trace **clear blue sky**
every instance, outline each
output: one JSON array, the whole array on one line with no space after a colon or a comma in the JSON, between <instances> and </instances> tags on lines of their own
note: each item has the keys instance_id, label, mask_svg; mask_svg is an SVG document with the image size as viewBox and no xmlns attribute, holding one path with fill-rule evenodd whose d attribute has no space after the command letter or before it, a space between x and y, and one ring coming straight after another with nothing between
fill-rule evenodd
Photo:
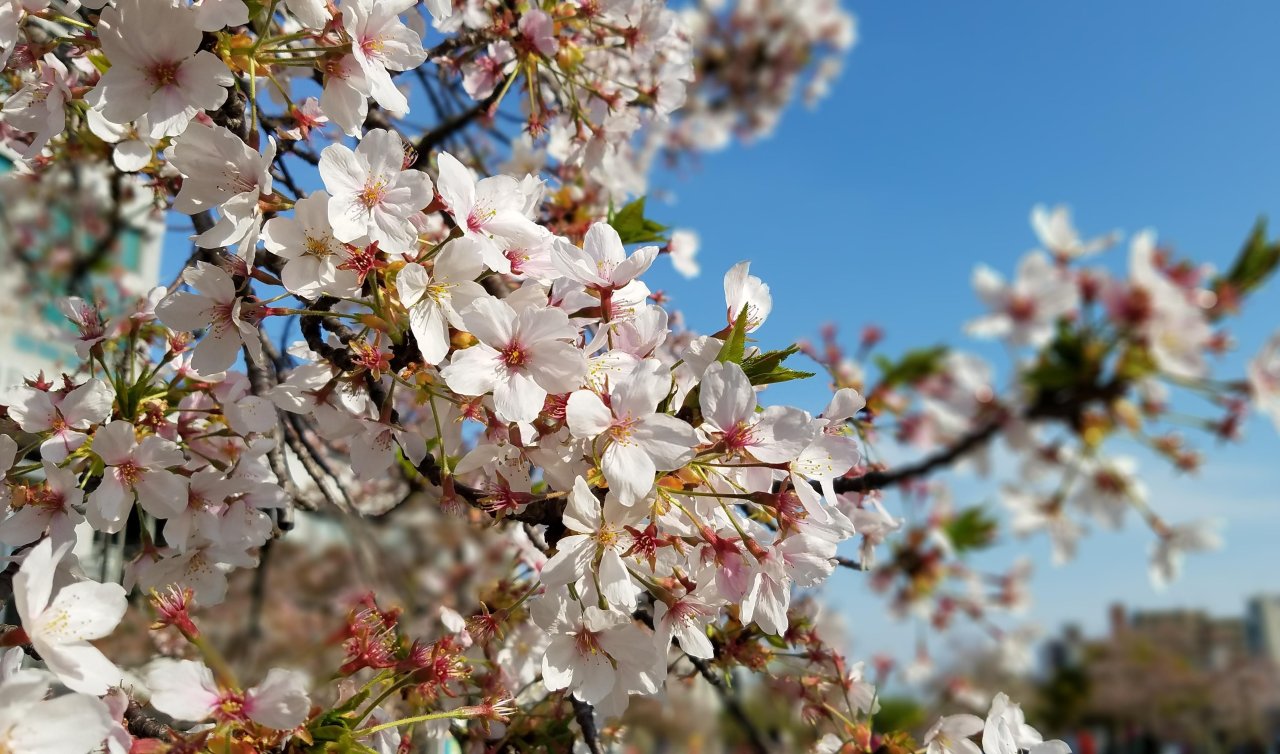
<instances>
[{"instance_id":1,"label":"clear blue sky","mask_svg":"<svg viewBox=\"0 0 1280 754\"><path fill-rule=\"evenodd\" d=\"M965 345L960 324L980 311L967 283L975 262L983 261L1007 273L1035 242L1026 219L1034 203L1069 202L1084 233L1155 227L1166 242L1199 259L1226 264L1258 214L1280 217L1280 69L1273 51L1280 24L1280 4L1256 0L1225 3L1155 2L974 3L845 1L859 18L860 39L830 97L814 111L792 110L769 141L706 156L695 172L655 180L677 196L673 205L651 204L650 214L666 223L695 229L702 235L702 278L684 282L662 261L647 281L670 292L694 328L710 332L722 326L721 274L744 258L773 288L775 312L759 336L767 347L814 335L821 322L838 321L851 337L868 321L888 328L887 353L939 341ZM1254 421L1245 446L1221 447L1201 441L1211 463L1198 478L1176 477L1148 458L1144 463L1155 506L1174 520L1217 514L1226 519L1227 549L1191 559L1182 581L1161 595L1148 584L1145 561L1151 535L1136 526L1121 534L1097 532L1083 543L1077 563L1054 569L1044 539L1004 543L986 562L1007 563L1024 551L1037 563L1031 619L1050 629L1069 619L1101 630L1107 604L1203 606L1221 613L1238 612L1246 594L1280 590L1280 555L1273 544L1280 529L1280 443L1271 425ZM909 657L913 633L887 621L859 575L841 571L829 584L826 598L843 612L859 656L885 649ZM1280 285L1260 296L1239 328L1240 354L1226 361L1238 369L1280 322ZM772 390L766 400L794 402L816 411L826 403L824 387L818 383ZM960 482L957 503L993 500L995 485ZM175 233L164 278L186 257L186 243ZM976 349L998 359L998 349ZM1123 250L1109 261L1122 266Z\"/></svg>"},{"instance_id":2,"label":"clear blue sky","mask_svg":"<svg viewBox=\"0 0 1280 754\"><path fill-rule=\"evenodd\" d=\"M960 324L980 311L967 283L974 264L981 260L1007 273L1036 241L1026 221L1032 204L1067 202L1084 233L1157 228L1162 239L1195 258L1226 264L1259 213L1280 220L1280 68L1272 51L1280 23L1280 5L1271 2L845 3L859 18L860 40L831 96L815 110L789 112L773 139L707 157L697 173L661 181L678 195L672 207L653 207L662 220L700 231L704 277L685 283L665 268L650 281L672 293L693 326L719 327L718 278L729 265L744 258L772 287L776 309L760 335L767 346L813 336L820 322L839 322L852 339L861 325L872 320L888 328L887 352L940 341L964 345ZM1045 539L1006 543L985 562L1003 563L1026 551L1036 560L1035 604L1027 617L1050 629L1069 619L1101 631L1112 600L1143 606L1199 605L1223 613L1238 612L1246 594L1280 590L1280 441L1270 423L1254 421L1244 446L1219 447L1201 438L1210 463L1198 477L1178 477L1144 457L1153 503L1174 520L1210 515L1226 518L1226 550L1189 559L1183 579L1162 594L1150 587L1145 566L1150 535L1135 524L1125 533L1096 532L1082 544L1079 561L1060 569L1050 565ZM826 596L843 610L858 655L885 649L909 657L913 633L878 616L878 603L857 574L840 574L829 583ZM1280 286L1272 285L1236 329L1241 351L1226 362L1238 370L1280 320ZM820 386L778 390L769 397L820 409L825 399ZM995 484L960 483L957 503L994 499ZM1123 265L1125 252L1117 249L1109 263Z\"/></svg>"}]
</instances>

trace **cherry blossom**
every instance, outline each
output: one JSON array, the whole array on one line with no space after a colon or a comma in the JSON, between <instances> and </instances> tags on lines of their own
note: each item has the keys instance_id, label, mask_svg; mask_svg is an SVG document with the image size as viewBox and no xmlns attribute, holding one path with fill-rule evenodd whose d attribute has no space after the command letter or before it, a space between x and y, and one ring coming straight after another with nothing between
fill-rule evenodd
<instances>
[{"instance_id":1,"label":"cherry blossom","mask_svg":"<svg viewBox=\"0 0 1280 754\"><path fill-rule=\"evenodd\" d=\"M212 717L220 719L241 716L261 725L278 730L292 730L306 719L310 706L310 699L303 678L295 672L272 668L261 683L242 692L220 686L209 668L200 662L188 660L166 660L155 663L147 675L147 684L151 690L151 703L159 710L182 720L201 721Z\"/></svg>"},{"instance_id":2,"label":"cherry blossom","mask_svg":"<svg viewBox=\"0 0 1280 754\"><path fill-rule=\"evenodd\" d=\"M401 300L409 310L410 325L422 357L429 364L438 364L444 359L450 347L449 328L466 329L461 311L465 310L474 302L488 295L482 286L475 282L483 268L480 256L469 247L465 238L449 243L435 259L431 272L415 262L406 265L397 276L397 285Z\"/></svg>"},{"instance_id":3,"label":"cherry blossom","mask_svg":"<svg viewBox=\"0 0 1280 754\"><path fill-rule=\"evenodd\" d=\"M1036 729L1026 724L1024 715L1019 704L1010 702L1008 696L1000 692L993 699L990 710L983 726L982 745L985 754L1016 754L1020 751L1027 751L1031 754L1067 754L1069 748L1061 741L1045 741Z\"/></svg>"},{"instance_id":4,"label":"cherry blossom","mask_svg":"<svg viewBox=\"0 0 1280 754\"><path fill-rule=\"evenodd\" d=\"M768 286L757 277L749 274L749 262L742 262L734 266L724 277L727 322L732 325L745 309L747 313L746 322L746 332L753 332L763 324L772 310L772 298Z\"/></svg>"},{"instance_id":5,"label":"cherry blossom","mask_svg":"<svg viewBox=\"0 0 1280 754\"><path fill-rule=\"evenodd\" d=\"M72 97L68 84L68 72L66 66L51 53L45 55L38 69L38 78L28 84L4 101L0 114L4 121L18 129L33 133L33 140L23 153L23 157L29 159L37 156L49 141L63 131L66 121L65 104Z\"/></svg>"},{"instance_id":6,"label":"cherry blossom","mask_svg":"<svg viewBox=\"0 0 1280 754\"><path fill-rule=\"evenodd\" d=\"M926 733L924 739L927 754L980 754L981 750L970 738L984 730L984 719L968 714L957 714L940 718Z\"/></svg>"},{"instance_id":7,"label":"cherry blossom","mask_svg":"<svg viewBox=\"0 0 1280 754\"><path fill-rule=\"evenodd\" d=\"M654 673L657 656L652 643L626 615L615 612L606 612L593 605L581 610L575 601L565 602L560 620L568 629L555 635L543 656L542 667L543 682L549 691L568 690L577 698L590 704L598 704L611 694L620 694L623 699L632 691L650 693L656 690Z\"/></svg>"},{"instance_id":8,"label":"cherry blossom","mask_svg":"<svg viewBox=\"0 0 1280 754\"><path fill-rule=\"evenodd\" d=\"M1122 447L1137 438L1170 467L1189 471L1204 461L1193 434L1238 440L1252 407L1279 420L1275 337L1237 380L1211 358L1233 345L1229 323L1268 274L1273 245L1261 226L1223 271L1177 257L1148 231L1133 238L1127 271L1080 266L1117 236L1082 239L1066 207L1032 209L1033 251L1010 278L981 266L972 281L987 312L966 329L1010 344L1002 362L949 346L911 350L874 322L846 350L833 324L814 342L780 342L770 288L741 261L724 275L724 316L705 320L684 289L661 290L648 273L662 252L685 277L698 273L696 231L666 229L668 187L648 185L657 164L694 165L702 152L771 133L792 101L824 97L857 33L854 19L832 0L741 0L671 6L663 0L519 4L470 0L294 0L260 6L240 0L0 0L4 147L25 156L0 186L15 239L33 249L50 230L45 206L85 193L71 224L97 234L105 216L126 254L139 217L189 214L198 247L169 291L90 271L85 297L40 303L70 321L64 340L77 354L54 374L28 374L0 413L0 542L16 547L18 628L1 638L44 658L54 673L21 669L22 651L0 659L0 751L200 749L231 740L258 749L366 747L386 753L423 734L478 746L542 739L595 752L626 745L642 717L617 725L634 695L686 700L689 682L721 695L718 679L750 672L814 731L815 751L906 742L878 716L876 683L933 673L932 636L962 622L991 634L1001 664L1025 669L1035 634L1018 622L1030 599L1025 561L994 569L985 550L1005 534L1047 533L1058 561L1073 555L1090 519L1111 528L1136 520L1152 531L1151 577L1158 586L1178 575L1185 554L1217 546L1215 522L1168 523ZM258 611L291 610L306 593L282 588L274 541L321 545L333 570L302 568L334 628L331 654L289 635L320 674L252 667L205 608L233 597L236 569L258 569L250 622L256 650L273 646ZM913 663L867 665L843 654L816 591L841 567L860 572L890 614L928 627ZM984 754L1063 754L1064 743L1044 740L1009 698L997 694L987 718L946 716L925 735L925 752ZM149 594L157 655L196 657L117 668L91 644L121 623L127 589ZM998 479L1006 517L950 493L949 473L970 468ZM804 384L832 391L821 415L783 400L805 369L824 374ZM401 573L411 594L353 593L354 573L371 585ZM93 569L123 586L82 580L71 544L93 550ZM79 261L59 245L38 276L74 274ZM149 710L175 719L159 742L137 723ZM1184 408L1183 387L1210 399ZM47 698L56 677L74 692ZM34 733L28 717L55 722ZM954 696L987 697L955 684Z\"/></svg>"},{"instance_id":9,"label":"cherry blossom","mask_svg":"<svg viewBox=\"0 0 1280 754\"><path fill-rule=\"evenodd\" d=\"M716 362L709 367L702 379L700 399L704 420L703 429L730 454L748 456L765 463L788 463L796 459L814 437L817 427L806 412L790 407L770 406L758 413L756 394L741 367L731 362Z\"/></svg>"},{"instance_id":10,"label":"cherry blossom","mask_svg":"<svg viewBox=\"0 0 1280 754\"><path fill-rule=\"evenodd\" d=\"M986 266L979 266L974 272L973 285L983 303L993 310L990 314L972 321L967 326L968 333L981 337L1000 337L1017 346L1043 346L1052 337L1054 325L1060 318L1072 316L1079 305L1076 285L1042 254L1033 252L1024 257L1019 266L1017 278L1011 283L1006 283L1000 275Z\"/></svg>"},{"instance_id":11,"label":"cherry blossom","mask_svg":"<svg viewBox=\"0 0 1280 754\"><path fill-rule=\"evenodd\" d=\"M214 248L239 243L242 253L251 263L262 222L259 200L261 195L271 193L273 180L270 171L276 148L274 139L269 141L265 153L259 154L225 128L194 123L175 140L170 161L184 176L181 190L174 199L174 209L191 215L217 206L221 214L220 222L194 238L196 245L206 248Z\"/></svg>"},{"instance_id":12,"label":"cherry blossom","mask_svg":"<svg viewBox=\"0 0 1280 754\"><path fill-rule=\"evenodd\" d=\"M1166 527L1153 545L1150 560L1150 570L1152 582L1159 588L1163 588L1178 578L1181 570L1184 553L1205 552L1221 548L1222 540L1217 531L1220 526L1220 521L1210 519Z\"/></svg>"},{"instance_id":13,"label":"cherry blossom","mask_svg":"<svg viewBox=\"0 0 1280 754\"><path fill-rule=\"evenodd\" d=\"M91 379L64 394L32 389L23 390L21 399L9 407L9 414L25 432L39 433L50 432L41 444L41 458L54 463L60 463L84 444L90 428L107 420L110 416L115 396L110 387L101 380Z\"/></svg>"},{"instance_id":14,"label":"cherry blossom","mask_svg":"<svg viewBox=\"0 0 1280 754\"><path fill-rule=\"evenodd\" d=\"M158 318L171 328L193 332L204 329L205 333L196 347L191 363L192 368L204 375L213 375L231 367L243 346L254 361L262 361L262 351L255 322L251 319L257 312L257 307L238 295L234 281L224 270L204 262L198 262L195 267L184 270L183 281L195 288L195 292L177 290L165 297L156 308Z\"/></svg>"},{"instance_id":15,"label":"cherry blossom","mask_svg":"<svg viewBox=\"0 0 1280 754\"><path fill-rule=\"evenodd\" d=\"M171 442L155 435L148 435L139 440L134 426L128 422L116 420L106 425L94 435L93 451L107 468L100 484L89 496L88 518L95 528L114 533L125 525L135 500L150 514L163 519L179 513L186 503L186 479L168 469L184 464L185 458L180 449Z\"/></svg>"},{"instance_id":16,"label":"cherry blossom","mask_svg":"<svg viewBox=\"0 0 1280 754\"><path fill-rule=\"evenodd\" d=\"M69 694L47 699L50 681L39 671L27 670L0 681L0 746L6 751L34 754L87 754L97 750L110 729L111 721L106 707L100 700L85 694ZM16 648L8 652L21 654L22 649Z\"/></svg>"},{"instance_id":17,"label":"cherry blossom","mask_svg":"<svg viewBox=\"0 0 1280 754\"><path fill-rule=\"evenodd\" d=\"M278 216L267 221L263 228L264 248L287 260L281 271L281 281L289 291L305 298L312 299L321 294L334 295L352 295L357 289L355 272L338 267L345 260L344 247L334 236L328 213L330 195L321 189L297 201L292 216Z\"/></svg>"},{"instance_id":18,"label":"cherry blossom","mask_svg":"<svg viewBox=\"0 0 1280 754\"><path fill-rule=\"evenodd\" d=\"M1070 208L1064 205L1058 205L1051 208L1039 204L1034 206L1031 212L1031 224L1042 245L1057 258L1070 260L1093 255L1111 246L1115 241L1116 234L1085 240L1081 238L1073 223Z\"/></svg>"},{"instance_id":19,"label":"cherry blossom","mask_svg":"<svg viewBox=\"0 0 1280 754\"><path fill-rule=\"evenodd\" d=\"M401 23L398 16L416 5L416 0L344 0L341 6L343 27L352 39L352 54L370 83L371 93L380 106L397 116L408 114L409 105L407 99L396 87L389 74L389 70L402 71L418 67L427 59L418 34Z\"/></svg>"},{"instance_id":20,"label":"cherry blossom","mask_svg":"<svg viewBox=\"0 0 1280 754\"><path fill-rule=\"evenodd\" d=\"M1280 333L1272 335L1260 351L1250 363L1248 369L1248 380L1253 399L1260 411L1269 416L1278 429L1280 429Z\"/></svg>"},{"instance_id":21,"label":"cherry blossom","mask_svg":"<svg viewBox=\"0 0 1280 754\"><path fill-rule=\"evenodd\" d=\"M37 541L47 532L49 540L56 546L75 541L75 527L86 519L78 510L84 498L84 491L80 489L77 476L66 469L53 465L47 460L42 463L46 481L42 486L30 489L21 507L15 509L9 517L0 522L0 542L12 547L18 547ZM5 464L0 456L0 467Z\"/></svg>"},{"instance_id":22,"label":"cherry blossom","mask_svg":"<svg viewBox=\"0 0 1280 754\"><path fill-rule=\"evenodd\" d=\"M364 237L383 246L385 251L408 251L414 244L416 233L408 222L409 216L431 203L432 191L430 178L420 171L404 169L404 144L396 133L376 128L367 134L354 151L342 144L330 144L321 154L319 172L329 193L328 216L336 239L347 244Z\"/></svg>"},{"instance_id":23,"label":"cherry blossom","mask_svg":"<svg viewBox=\"0 0 1280 754\"><path fill-rule=\"evenodd\" d=\"M69 546L65 544L55 551L52 542L46 538L29 551L14 579L14 599L22 627L47 667L67 687L86 694L101 695L123 678L123 673L89 641L109 635L120 622L127 608L126 593L120 585L81 581L54 589L56 571ZM106 734L106 724L93 742L100 741Z\"/></svg>"},{"instance_id":24,"label":"cherry blossom","mask_svg":"<svg viewBox=\"0 0 1280 754\"><path fill-rule=\"evenodd\" d=\"M86 98L108 121L124 125L146 115L150 126L149 136L157 138L181 134L198 112L221 107L234 80L224 63L209 51L200 49L202 34L193 21L195 11L186 6L138 0L118 0L102 11L98 26L98 37L111 66Z\"/></svg>"},{"instance_id":25,"label":"cherry blossom","mask_svg":"<svg viewBox=\"0 0 1280 754\"><path fill-rule=\"evenodd\" d=\"M503 175L493 176L476 181L466 167L448 152L442 152L438 157L439 175L437 188L449 212L466 238L474 240L476 249L487 266L496 271L511 272L510 260L503 254L504 247L500 240L510 247L522 248L539 243L542 231L523 213L527 200L519 182L512 177Z\"/></svg>"},{"instance_id":26,"label":"cherry blossom","mask_svg":"<svg viewBox=\"0 0 1280 754\"><path fill-rule=\"evenodd\" d=\"M547 395L568 393L579 387L586 372L586 358L578 348L566 341L576 338L577 333L564 312L555 308L515 310L506 302L486 297L475 300L461 315L467 330L479 340L477 345L454 353L449 364L441 372L450 388L464 395L478 396L492 391L496 415L505 422L531 422L541 410Z\"/></svg>"},{"instance_id":27,"label":"cherry blossom","mask_svg":"<svg viewBox=\"0 0 1280 754\"><path fill-rule=\"evenodd\" d=\"M573 533L561 539L557 545L557 553L543 566L540 576L544 584L550 587L572 584L590 572L596 574L599 592L613 607L630 610L635 608L640 591L629 575L622 555L630 546L630 536L624 528L637 523L645 516L643 510L625 507L614 495L606 496L603 507L583 478L578 477L569 496L569 504L565 514L565 526Z\"/></svg>"},{"instance_id":28,"label":"cherry blossom","mask_svg":"<svg viewBox=\"0 0 1280 754\"><path fill-rule=\"evenodd\" d=\"M613 227L605 223L596 223L588 230L582 248L560 241L554 248L552 257L556 266L565 277L599 291L611 291L623 288L648 269L658 254L658 246L646 246L627 256L619 235Z\"/></svg>"},{"instance_id":29,"label":"cherry blossom","mask_svg":"<svg viewBox=\"0 0 1280 754\"><path fill-rule=\"evenodd\" d=\"M657 359L648 359L639 363L628 373L611 383L607 404L595 393L584 390L573 392L566 406L566 418L573 436L592 440L595 447L603 446L601 468L621 504L629 506L639 502L653 489L655 472L677 470L691 459L698 439L692 427L656 410L658 405L673 391L670 373Z\"/></svg>"}]
</instances>

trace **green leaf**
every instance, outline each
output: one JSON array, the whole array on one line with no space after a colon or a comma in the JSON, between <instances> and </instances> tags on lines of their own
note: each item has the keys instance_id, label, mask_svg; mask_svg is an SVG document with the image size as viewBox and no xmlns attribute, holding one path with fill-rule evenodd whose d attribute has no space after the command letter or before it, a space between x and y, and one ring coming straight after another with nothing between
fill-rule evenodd
<instances>
[{"instance_id":1,"label":"green leaf","mask_svg":"<svg viewBox=\"0 0 1280 754\"><path fill-rule=\"evenodd\" d=\"M1259 218L1253 228L1228 272L1214 281L1216 291L1228 286L1236 296L1246 294L1261 285L1276 269L1280 262L1280 244L1269 242L1267 238L1267 224L1265 218Z\"/></svg>"},{"instance_id":2,"label":"green leaf","mask_svg":"<svg viewBox=\"0 0 1280 754\"><path fill-rule=\"evenodd\" d=\"M785 649L789 648L789 644L783 637L767 633L763 636L769 644L778 649Z\"/></svg>"},{"instance_id":3,"label":"green leaf","mask_svg":"<svg viewBox=\"0 0 1280 754\"><path fill-rule=\"evenodd\" d=\"M960 553L985 547L994 540L997 525L995 520L988 516L981 507L972 507L962 511L943 526L944 530L955 549Z\"/></svg>"},{"instance_id":4,"label":"green leaf","mask_svg":"<svg viewBox=\"0 0 1280 754\"><path fill-rule=\"evenodd\" d=\"M796 370L784 367L779 367L771 372L751 380L751 384L756 386L770 384L774 384L813 377L815 373Z\"/></svg>"},{"instance_id":5,"label":"green leaf","mask_svg":"<svg viewBox=\"0 0 1280 754\"><path fill-rule=\"evenodd\" d=\"M799 346L793 345L783 350L758 353L744 359L742 363L743 369L749 378L770 373L778 367L785 360L799 351Z\"/></svg>"},{"instance_id":6,"label":"green leaf","mask_svg":"<svg viewBox=\"0 0 1280 754\"><path fill-rule=\"evenodd\" d=\"M947 346L939 345L932 347L912 350L905 353L896 362L884 356L876 356L875 361L882 374L881 381L884 387L892 387L916 382L936 373L941 370L941 361L948 351Z\"/></svg>"},{"instance_id":7,"label":"green leaf","mask_svg":"<svg viewBox=\"0 0 1280 754\"><path fill-rule=\"evenodd\" d=\"M1039 356L1036 364L1024 374L1023 378L1028 386L1043 391L1056 391L1091 383L1097 379L1110 349L1105 343L1066 322L1060 321L1054 339Z\"/></svg>"},{"instance_id":8,"label":"green leaf","mask_svg":"<svg viewBox=\"0 0 1280 754\"><path fill-rule=\"evenodd\" d=\"M624 245L643 243L664 243L668 240L665 234L667 227L645 217L645 197L640 197L626 205L615 213L610 213L608 222L618 233Z\"/></svg>"},{"instance_id":9,"label":"green leaf","mask_svg":"<svg viewBox=\"0 0 1280 754\"><path fill-rule=\"evenodd\" d=\"M717 361L722 363L727 362L741 364L743 360L746 337L746 330L748 318L748 307L744 306L740 312L727 339L717 355Z\"/></svg>"},{"instance_id":10,"label":"green leaf","mask_svg":"<svg viewBox=\"0 0 1280 754\"><path fill-rule=\"evenodd\" d=\"M92 51L87 55L88 61L97 69L100 74L106 73L111 67L109 62L106 56L97 51Z\"/></svg>"},{"instance_id":11,"label":"green leaf","mask_svg":"<svg viewBox=\"0 0 1280 754\"><path fill-rule=\"evenodd\" d=\"M785 349L755 354L742 360L742 364L744 372L752 385L760 385L773 384L812 377L814 373L795 370L782 366L782 362L799 351L799 346L793 345Z\"/></svg>"}]
</instances>

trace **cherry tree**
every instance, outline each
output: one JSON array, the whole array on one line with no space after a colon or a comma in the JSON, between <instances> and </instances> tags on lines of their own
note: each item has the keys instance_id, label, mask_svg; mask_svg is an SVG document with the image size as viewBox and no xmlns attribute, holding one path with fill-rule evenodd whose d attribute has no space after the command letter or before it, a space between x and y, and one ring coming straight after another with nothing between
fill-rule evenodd
<instances>
[{"instance_id":1,"label":"cherry tree","mask_svg":"<svg viewBox=\"0 0 1280 754\"><path fill-rule=\"evenodd\" d=\"M855 21L833 0L745 0L671 7L653 0L0 0L0 140L17 160L6 184L56 192L69 172L96 170L111 213L129 190L159 212L190 219L192 254L170 286L61 301L80 360L57 375L32 374L3 409L0 541L14 547L1 595L16 606L0 670L0 751L411 752L447 736L471 751L613 751L631 739L629 708L640 698L672 699L693 681L713 690L752 751L917 751L908 733L877 726L878 688L892 668L851 661L825 626L815 591L839 567L861 572L892 610L942 630L965 619L993 633L1011 664L1025 660L1028 635L999 621L1027 602L1027 569L1018 563L993 579L967 562L1002 529L1047 535L1064 561L1091 524L1116 528L1135 516L1152 531L1152 579L1176 579L1185 555L1218 545L1212 522L1168 522L1117 444L1140 441L1177 469L1195 469L1203 458L1175 427L1171 402L1202 401L1196 426L1212 438L1235 439L1253 407L1280 422L1280 333L1239 376L1224 375L1214 359L1233 345L1227 326L1280 262L1280 248L1259 224L1226 271L1174 257L1152 231L1084 239L1065 208L1034 207L1030 225L1040 244L1008 275L980 265L971 283L985 312L965 332L1006 343L1007 365L943 347L883 355L873 328L849 351L835 332L776 351L757 345L773 311L769 287L743 262L723 272L724 320L689 323L643 280L654 264L697 275L697 236L649 217L644 199L652 166L770 134L792 101L821 99L855 39ZM253 572L259 605L270 551L324 530L346 537L355 567L323 587L333 624L323 633L283 632L313 666L298 668L227 638L214 616L241 572ZM946 716L918 744L931 753L997 754L1060 752L1000 693L985 716ZM1009 515L954 504L938 474L963 463L985 470L997 445L1017 459L1012 476L995 480ZM760 727L737 696L747 677L776 690L811 733L786 741ZM772 403L767 386L802 379L831 385L825 407ZM151 625L147 653L127 653L110 639L133 622ZM1128 255L1127 276L1093 264L1099 254ZM75 541L94 543L101 568L83 568ZM903 517L895 487L926 515ZM901 464L881 460L889 447L916 455ZM898 670L909 677L929 670L924 657Z\"/></svg>"}]
</instances>

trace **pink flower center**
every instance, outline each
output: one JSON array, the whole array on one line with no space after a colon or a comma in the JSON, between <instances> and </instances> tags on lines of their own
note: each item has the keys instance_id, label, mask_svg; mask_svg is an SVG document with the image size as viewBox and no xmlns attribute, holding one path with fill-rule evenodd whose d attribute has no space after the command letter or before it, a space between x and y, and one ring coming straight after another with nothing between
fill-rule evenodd
<instances>
[{"instance_id":1,"label":"pink flower center","mask_svg":"<svg viewBox=\"0 0 1280 754\"><path fill-rule=\"evenodd\" d=\"M585 656L599 654L603 653L596 634L584 628L576 634L575 641L576 647L580 655Z\"/></svg>"},{"instance_id":2,"label":"pink flower center","mask_svg":"<svg viewBox=\"0 0 1280 754\"><path fill-rule=\"evenodd\" d=\"M133 487L144 476L144 469L132 460L128 460L116 467L116 474L121 483L128 487Z\"/></svg>"},{"instance_id":3,"label":"pink flower center","mask_svg":"<svg viewBox=\"0 0 1280 754\"><path fill-rule=\"evenodd\" d=\"M242 694L224 689L213 712L214 718L221 722L243 721L245 717L245 706L246 700Z\"/></svg>"},{"instance_id":4,"label":"pink flower center","mask_svg":"<svg viewBox=\"0 0 1280 754\"><path fill-rule=\"evenodd\" d=\"M385 200L387 192L385 180L379 177L368 181L358 195L358 202L367 209L371 210L379 205Z\"/></svg>"},{"instance_id":5,"label":"pink flower center","mask_svg":"<svg viewBox=\"0 0 1280 754\"><path fill-rule=\"evenodd\" d=\"M510 261L512 274L521 274L524 269L524 264L529 261L530 257L528 253L522 249L508 249L503 252L505 257Z\"/></svg>"},{"instance_id":6,"label":"pink flower center","mask_svg":"<svg viewBox=\"0 0 1280 754\"><path fill-rule=\"evenodd\" d=\"M616 419L608 431L615 442L622 444L628 444L632 442L632 434L636 420L630 417Z\"/></svg>"},{"instance_id":7,"label":"pink flower center","mask_svg":"<svg viewBox=\"0 0 1280 754\"><path fill-rule=\"evenodd\" d=\"M506 345L500 353L500 357L505 365L510 368L517 368L527 365L529 358L529 352L523 345L516 341L513 341Z\"/></svg>"},{"instance_id":8,"label":"pink flower center","mask_svg":"<svg viewBox=\"0 0 1280 754\"><path fill-rule=\"evenodd\" d=\"M359 44L360 48L367 58L379 58L384 48L384 44L381 37L366 37L361 39Z\"/></svg>"},{"instance_id":9,"label":"pink flower center","mask_svg":"<svg viewBox=\"0 0 1280 754\"><path fill-rule=\"evenodd\" d=\"M1008 304L1008 313L1011 318L1018 322L1027 322L1034 318L1036 311L1036 305L1034 300L1029 297L1022 295L1015 295Z\"/></svg>"},{"instance_id":10,"label":"pink flower center","mask_svg":"<svg viewBox=\"0 0 1280 754\"><path fill-rule=\"evenodd\" d=\"M723 439L726 449L731 452L742 452L754 443L753 428L744 421L736 423L737 424L724 433Z\"/></svg>"},{"instance_id":11,"label":"pink flower center","mask_svg":"<svg viewBox=\"0 0 1280 754\"><path fill-rule=\"evenodd\" d=\"M152 64L146 71L146 78L153 88L157 90L175 84L181 67L181 61L165 61Z\"/></svg>"}]
</instances>

